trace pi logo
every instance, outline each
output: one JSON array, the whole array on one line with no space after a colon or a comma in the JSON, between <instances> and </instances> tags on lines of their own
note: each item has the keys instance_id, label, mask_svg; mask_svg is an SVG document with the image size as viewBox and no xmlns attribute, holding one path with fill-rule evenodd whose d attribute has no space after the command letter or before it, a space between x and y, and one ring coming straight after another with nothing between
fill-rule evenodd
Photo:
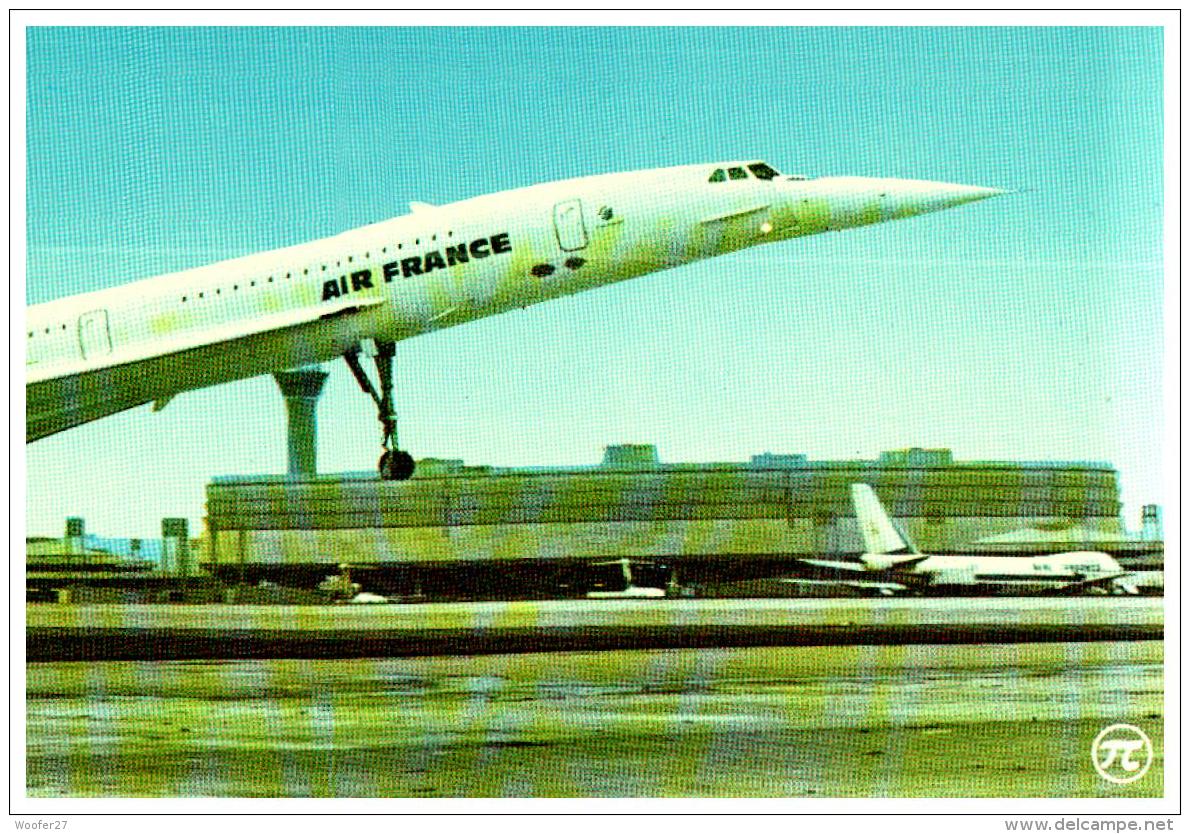
<instances>
[{"instance_id":1,"label":"pi logo","mask_svg":"<svg viewBox=\"0 0 1190 834\"><path fill-rule=\"evenodd\" d=\"M1142 778L1150 767L1153 757L1152 743L1148 736L1137 727L1129 724L1114 724L1101 731L1092 743L1091 756L1095 769L1103 779L1118 784L1126 784Z\"/></svg>"}]
</instances>

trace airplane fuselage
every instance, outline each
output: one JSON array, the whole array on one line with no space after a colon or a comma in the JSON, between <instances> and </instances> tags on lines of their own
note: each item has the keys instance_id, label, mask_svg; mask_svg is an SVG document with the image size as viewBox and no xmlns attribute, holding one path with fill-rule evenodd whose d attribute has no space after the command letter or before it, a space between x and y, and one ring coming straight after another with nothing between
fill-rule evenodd
<instances>
[{"instance_id":1,"label":"airplane fuselage","mask_svg":"<svg viewBox=\"0 0 1190 834\"><path fill-rule=\"evenodd\" d=\"M27 309L27 441L148 402L163 403L180 392L336 358L367 340L395 341L766 242L900 218L992 196L997 190L909 180L783 177L760 163L721 163L603 175L542 184L433 207L415 206L414 213L323 239L32 306Z\"/></svg>"},{"instance_id":2,"label":"airplane fuselage","mask_svg":"<svg viewBox=\"0 0 1190 834\"><path fill-rule=\"evenodd\" d=\"M1030 585L1053 586L1081 582L1103 576L1120 576L1123 572L1119 564L1107 554L1095 551L1074 551L1055 554L1028 557L1022 556L990 556L932 555L905 570L905 573L921 576L934 585L1003 584L1025 583Z\"/></svg>"},{"instance_id":3,"label":"airplane fuselage","mask_svg":"<svg viewBox=\"0 0 1190 834\"><path fill-rule=\"evenodd\" d=\"M949 591L1029 586L1063 592L1093 587L1108 587L1130 593L1137 592L1130 586L1119 581L1128 574L1112 556L1100 551L1074 551L1034 556L933 555L919 553L894 524L871 486L863 483L853 483L850 491L858 525L866 550L860 557L858 565L820 560L806 560L813 566L837 571L847 581L876 582L884 593L911 588L918 590L937 589ZM859 580L857 573L869 576Z\"/></svg>"}]
</instances>

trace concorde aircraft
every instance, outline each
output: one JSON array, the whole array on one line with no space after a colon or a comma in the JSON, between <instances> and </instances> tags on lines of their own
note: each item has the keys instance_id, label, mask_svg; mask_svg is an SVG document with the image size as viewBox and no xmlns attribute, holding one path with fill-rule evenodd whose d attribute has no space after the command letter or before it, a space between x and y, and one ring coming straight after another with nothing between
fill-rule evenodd
<instances>
[{"instance_id":1,"label":"concorde aircraft","mask_svg":"<svg viewBox=\"0 0 1190 834\"><path fill-rule=\"evenodd\" d=\"M835 573L835 581L886 595L907 591L927 591L985 593L1025 589L1056 593L1072 593L1096 587L1127 594L1139 593L1135 587L1122 581L1128 574L1110 554L1096 551L1077 551L1028 557L1016 556L927 555L919 552L894 525L872 488L866 484L852 484L852 500L865 547L858 563L815 559L800 560L801 564Z\"/></svg>"},{"instance_id":2,"label":"concorde aircraft","mask_svg":"<svg viewBox=\"0 0 1190 834\"><path fill-rule=\"evenodd\" d=\"M436 206L413 202L410 214L313 241L31 306L27 311L27 442L143 404L159 409L178 393L343 356L362 390L376 403L381 429L380 476L398 481L412 476L414 459L397 445L393 379L395 341L754 245L918 215L1001 194L999 189L902 179L786 176L763 162L740 161L644 170L550 182ZM360 360L371 355L378 379L375 385Z\"/></svg>"}]
</instances>

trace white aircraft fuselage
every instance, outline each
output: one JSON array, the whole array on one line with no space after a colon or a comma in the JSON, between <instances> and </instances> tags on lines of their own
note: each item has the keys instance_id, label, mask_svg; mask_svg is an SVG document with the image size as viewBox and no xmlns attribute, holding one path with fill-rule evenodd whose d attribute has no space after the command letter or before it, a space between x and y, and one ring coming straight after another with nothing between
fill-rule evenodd
<instances>
[{"instance_id":1,"label":"white aircraft fuselage","mask_svg":"<svg viewBox=\"0 0 1190 834\"><path fill-rule=\"evenodd\" d=\"M413 213L318 240L32 306L27 309L27 442L151 401L162 405L177 393L340 357L366 340L392 342L750 246L917 215L999 194L1000 190L911 180L840 177L812 179L781 176L763 163L730 162L609 174L541 184L432 207L414 204Z\"/></svg>"},{"instance_id":2,"label":"white aircraft fuselage","mask_svg":"<svg viewBox=\"0 0 1190 834\"><path fill-rule=\"evenodd\" d=\"M949 589L1006 586L1030 586L1063 592L1086 588L1103 587L1136 594L1135 588L1119 581L1128 574L1111 555L1098 551L1074 551L1034 556L1001 556L920 554L893 523L871 486L857 482L851 486L852 501L865 547L858 564L807 559L808 564L840 571L843 575L867 572L880 574L879 585L889 590L898 588L905 591L912 584Z\"/></svg>"},{"instance_id":3,"label":"white aircraft fuselage","mask_svg":"<svg viewBox=\"0 0 1190 834\"><path fill-rule=\"evenodd\" d=\"M899 571L906 575L924 577L934 584L945 585L1020 583L1056 586L1072 583L1077 584L1093 580L1122 577L1126 574L1117 561L1108 554L1097 551L1070 551L1061 553L1033 556L1007 556L931 555ZM896 570L896 564L880 554L864 554L860 561L871 570Z\"/></svg>"}]
</instances>

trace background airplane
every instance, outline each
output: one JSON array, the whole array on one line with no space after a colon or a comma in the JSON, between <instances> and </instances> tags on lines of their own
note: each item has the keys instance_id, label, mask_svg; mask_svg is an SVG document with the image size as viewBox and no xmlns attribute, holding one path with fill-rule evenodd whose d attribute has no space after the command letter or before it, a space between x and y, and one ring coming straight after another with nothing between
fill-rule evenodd
<instances>
[{"instance_id":1,"label":"background airplane","mask_svg":"<svg viewBox=\"0 0 1190 834\"><path fill-rule=\"evenodd\" d=\"M1037 590L1053 593L1070 593L1093 588L1136 594L1137 588L1119 581L1129 575L1110 554L1094 551L1076 551L1030 557L945 555L921 554L895 525L868 484L852 484L852 499L865 548L858 562L806 559L800 563L809 568L814 577L789 581L831 581L886 595L909 591L927 592L934 591L977 593L992 593L1008 590Z\"/></svg>"}]
</instances>

